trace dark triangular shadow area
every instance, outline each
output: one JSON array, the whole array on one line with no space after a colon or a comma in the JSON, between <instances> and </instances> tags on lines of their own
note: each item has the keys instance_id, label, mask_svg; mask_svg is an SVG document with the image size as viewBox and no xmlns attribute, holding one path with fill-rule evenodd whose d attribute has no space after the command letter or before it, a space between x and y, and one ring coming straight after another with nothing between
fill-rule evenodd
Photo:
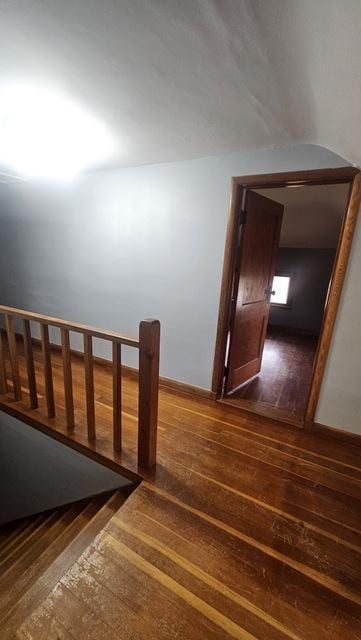
<instances>
[{"instance_id":1,"label":"dark triangular shadow area","mask_svg":"<svg viewBox=\"0 0 361 640\"><path fill-rule=\"evenodd\" d=\"M0 411L0 525L39 513L120 488L131 487L132 483L121 475L112 471L10 416Z\"/></svg>"}]
</instances>

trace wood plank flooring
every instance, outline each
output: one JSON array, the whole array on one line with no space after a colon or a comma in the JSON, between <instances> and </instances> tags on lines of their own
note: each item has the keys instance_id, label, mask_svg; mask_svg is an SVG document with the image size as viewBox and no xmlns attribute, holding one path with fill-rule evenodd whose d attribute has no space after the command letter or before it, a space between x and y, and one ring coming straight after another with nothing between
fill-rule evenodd
<instances>
[{"instance_id":1,"label":"wood plank flooring","mask_svg":"<svg viewBox=\"0 0 361 640\"><path fill-rule=\"evenodd\" d=\"M265 343L261 371L256 377L246 383L230 396L223 398L225 402L244 409L292 422L301 424L306 407L311 381L313 365L318 343L318 337L307 335L294 334L269 326Z\"/></svg>"},{"instance_id":2,"label":"wood plank flooring","mask_svg":"<svg viewBox=\"0 0 361 640\"><path fill-rule=\"evenodd\" d=\"M53 589L19 621L16 630L1 629L1 639L134 640L142 639L215 640L234 638L245 640L353 640L361 638L361 478L360 449L266 419L243 415L232 407L161 389L157 471L145 474L143 481L76 562L66 570ZM126 377L123 382L124 451L115 455L107 443L111 438L111 372L96 364L95 378L98 439L93 454L124 465L137 475L136 458L137 383ZM52 421L44 420L44 428L56 429L59 437L72 437L76 446L83 446L85 436L80 425L72 433L66 432L60 354L53 353L54 384L58 417ZM72 359L76 426L84 419L85 404L83 366L79 358ZM39 354L35 354L39 391L43 393ZM19 366L24 387L24 363Z\"/></svg>"}]
</instances>

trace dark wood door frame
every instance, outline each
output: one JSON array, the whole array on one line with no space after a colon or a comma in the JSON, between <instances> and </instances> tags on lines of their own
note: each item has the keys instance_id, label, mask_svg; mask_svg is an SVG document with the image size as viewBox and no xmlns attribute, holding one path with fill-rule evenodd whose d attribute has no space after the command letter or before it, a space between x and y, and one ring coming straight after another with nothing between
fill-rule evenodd
<instances>
[{"instance_id":1,"label":"dark wood door frame","mask_svg":"<svg viewBox=\"0 0 361 640\"><path fill-rule=\"evenodd\" d=\"M350 183L349 195L344 215L325 308L323 322L314 363L310 390L303 422L306 428L311 428L313 424L330 345L343 285L358 213L361 201L361 171L353 166L340 168L233 177L231 187L231 196L224 257L217 331L212 382L212 392L219 398L222 393L227 345L230 324L230 315L239 229L239 214L245 189L253 188L292 187L308 185L322 185L342 183Z\"/></svg>"}]
</instances>

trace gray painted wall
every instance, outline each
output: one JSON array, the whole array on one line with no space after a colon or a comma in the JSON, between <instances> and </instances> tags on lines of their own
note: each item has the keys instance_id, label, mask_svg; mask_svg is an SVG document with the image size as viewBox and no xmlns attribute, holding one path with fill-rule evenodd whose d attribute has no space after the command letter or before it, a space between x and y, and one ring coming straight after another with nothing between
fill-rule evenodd
<instances>
[{"instance_id":1,"label":"gray painted wall","mask_svg":"<svg viewBox=\"0 0 361 640\"><path fill-rule=\"evenodd\" d=\"M209 389L211 380L226 226L228 213L231 177L236 175L343 166L347 164L342 158L320 147L309 145L299 145L286 148L212 157L191 161L147 166L88 174L68 186L30 183L0 187L1 238L0 245L1 302L136 335L139 320L146 317L158 317L162 324L161 374L174 379ZM343 427L354 429L357 410L349 406ZM329 425L337 423L337 410L327 412ZM96 348L99 355L109 354L103 343ZM347 385L347 375L336 380L341 388ZM136 364L135 356L126 354L129 364ZM358 278L357 270L349 275L351 282ZM324 421L324 406L317 419ZM323 384L327 391L328 376Z\"/></svg>"},{"instance_id":2,"label":"gray painted wall","mask_svg":"<svg viewBox=\"0 0 361 640\"><path fill-rule=\"evenodd\" d=\"M292 304L291 308L271 307L269 322L275 325L310 331L318 333L321 327L325 302L326 298L335 255L335 249L317 249L281 248L278 253L277 260L277 271L292 272Z\"/></svg>"},{"instance_id":3,"label":"gray painted wall","mask_svg":"<svg viewBox=\"0 0 361 640\"><path fill-rule=\"evenodd\" d=\"M20 421L0 411L0 475L1 489L0 512L0 524L45 511L89 497L130 485L127 479Z\"/></svg>"},{"instance_id":4,"label":"gray painted wall","mask_svg":"<svg viewBox=\"0 0 361 640\"><path fill-rule=\"evenodd\" d=\"M319 422L356 433L361 434L361 277L361 211L360 209L345 282L343 289L329 356L327 363L316 416Z\"/></svg>"}]
</instances>

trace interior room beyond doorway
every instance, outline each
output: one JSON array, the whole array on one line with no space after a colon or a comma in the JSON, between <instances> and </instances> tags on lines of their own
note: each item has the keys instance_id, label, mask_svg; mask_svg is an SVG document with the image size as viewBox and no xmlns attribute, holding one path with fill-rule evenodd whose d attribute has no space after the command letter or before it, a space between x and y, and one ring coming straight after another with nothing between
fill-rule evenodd
<instances>
[{"instance_id":1,"label":"interior room beyond doorway","mask_svg":"<svg viewBox=\"0 0 361 640\"><path fill-rule=\"evenodd\" d=\"M235 389L225 388L223 399L242 408L296 423L302 423L308 399L317 347L322 327L325 306L349 190L349 184L329 184L325 185L307 185L294 188L286 187L262 189L253 189L252 191L284 207L275 262L272 273L268 307L260 371L251 376ZM232 333L230 337L229 352L232 348ZM242 279L242 268L238 278Z\"/></svg>"}]
</instances>

